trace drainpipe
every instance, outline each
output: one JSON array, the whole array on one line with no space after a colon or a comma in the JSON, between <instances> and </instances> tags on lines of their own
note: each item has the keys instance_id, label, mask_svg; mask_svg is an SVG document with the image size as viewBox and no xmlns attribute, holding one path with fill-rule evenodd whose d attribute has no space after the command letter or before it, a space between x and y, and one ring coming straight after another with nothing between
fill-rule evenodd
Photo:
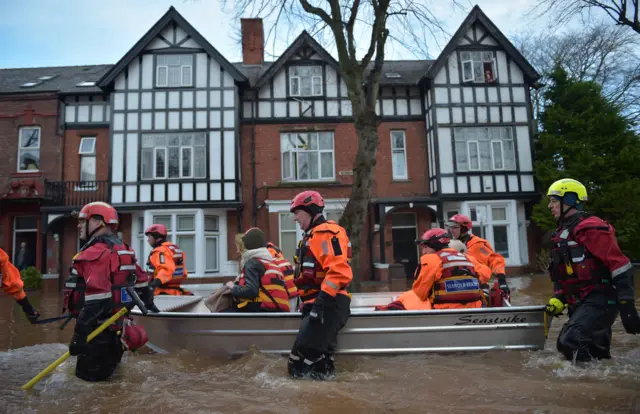
<instances>
[{"instance_id":1,"label":"drainpipe","mask_svg":"<svg viewBox=\"0 0 640 414\"><path fill-rule=\"evenodd\" d=\"M258 100L254 99L251 106L251 115L252 119L251 124L251 148L252 170L252 223L252 227L257 227L257 194L256 171L256 165L255 142L255 106ZM257 98L259 92L260 91L256 90L255 98Z\"/></svg>"}]
</instances>

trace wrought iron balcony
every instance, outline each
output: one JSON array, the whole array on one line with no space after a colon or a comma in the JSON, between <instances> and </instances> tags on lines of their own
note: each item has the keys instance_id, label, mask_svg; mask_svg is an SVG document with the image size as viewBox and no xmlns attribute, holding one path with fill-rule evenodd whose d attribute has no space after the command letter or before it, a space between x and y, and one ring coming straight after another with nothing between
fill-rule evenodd
<instances>
[{"instance_id":1,"label":"wrought iron balcony","mask_svg":"<svg viewBox=\"0 0 640 414\"><path fill-rule=\"evenodd\" d=\"M51 206L68 207L81 207L89 202L99 201L109 202L109 186L108 181L45 181L45 198Z\"/></svg>"}]
</instances>

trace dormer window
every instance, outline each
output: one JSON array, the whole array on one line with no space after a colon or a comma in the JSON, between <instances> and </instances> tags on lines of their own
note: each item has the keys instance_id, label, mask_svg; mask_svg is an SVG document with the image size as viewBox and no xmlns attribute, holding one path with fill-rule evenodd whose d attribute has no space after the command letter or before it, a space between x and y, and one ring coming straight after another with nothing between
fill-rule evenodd
<instances>
[{"instance_id":1,"label":"dormer window","mask_svg":"<svg viewBox=\"0 0 640 414\"><path fill-rule=\"evenodd\" d=\"M189 87L193 86L193 55L189 54L179 54L175 55L163 54L157 55L156 66L156 87Z\"/></svg>"},{"instance_id":2,"label":"dormer window","mask_svg":"<svg viewBox=\"0 0 640 414\"><path fill-rule=\"evenodd\" d=\"M289 96L323 96L322 73L322 66L291 66L289 69Z\"/></svg>"},{"instance_id":3,"label":"dormer window","mask_svg":"<svg viewBox=\"0 0 640 414\"><path fill-rule=\"evenodd\" d=\"M496 64L495 55L493 51L460 51L460 59L462 63L463 82L486 83L494 83L497 81Z\"/></svg>"}]
</instances>

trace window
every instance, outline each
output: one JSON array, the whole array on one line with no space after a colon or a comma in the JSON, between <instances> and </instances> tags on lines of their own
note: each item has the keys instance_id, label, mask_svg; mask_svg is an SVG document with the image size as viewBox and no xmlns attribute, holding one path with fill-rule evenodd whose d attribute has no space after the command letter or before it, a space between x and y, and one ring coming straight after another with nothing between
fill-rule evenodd
<instances>
[{"instance_id":1,"label":"window","mask_svg":"<svg viewBox=\"0 0 640 414\"><path fill-rule=\"evenodd\" d=\"M192 81L193 55L189 54L170 55L166 54L161 54L157 56L156 65L156 87L192 87Z\"/></svg>"},{"instance_id":2,"label":"window","mask_svg":"<svg viewBox=\"0 0 640 414\"><path fill-rule=\"evenodd\" d=\"M141 179L184 178L206 178L206 134L201 133L163 134L143 135L142 140L141 163Z\"/></svg>"},{"instance_id":3,"label":"window","mask_svg":"<svg viewBox=\"0 0 640 414\"><path fill-rule=\"evenodd\" d=\"M40 127L22 127L19 132L18 166L18 172L31 172L39 170L40 160L40 137L41 131Z\"/></svg>"},{"instance_id":4,"label":"window","mask_svg":"<svg viewBox=\"0 0 640 414\"><path fill-rule=\"evenodd\" d=\"M315 132L313 133L282 133L281 138L282 166L282 180L289 181L333 180L335 175L334 160L334 137L333 132Z\"/></svg>"},{"instance_id":5,"label":"window","mask_svg":"<svg viewBox=\"0 0 640 414\"><path fill-rule=\"evenodd\" d=\"M515 152L512 127L478 127L476 128L455 128L454 132L455 140L456 165L458 171L515 170Z\"/></svg>"},{"instance_id":6,"label":"window","mask_svg":"<svg viewBox=\"0 0 640 414\"><path fill-rule=\"evenodd\" d=\"M509 258L509 228L510 224L506 206L502 205L481 205L479 206L474 206L470 208L470 218L473 222L472 233L480 237L487 239L493 248L495 252L501 254L504 258Z\"/></svg>"},{"instance_id":7,"label":"window","mask_svg":"<svg viewBox=\"0 0 640 414\"><path fill-rule=\"evenodd\" d=\"M460 58L462 62L463 82L488 83L493 83L497 81L496 66L496 62L494 52L490 51L460 51Z\"/></svg>"},{"instance_id":8,"label":"window","mask_svg":"<svg viewBox=\"0 0 640 414\"><path fill-rule=\"evenodd\" d=\"M219 270L218 244L219 242L219 224L218 217L205 215L204 218L205 246L205 254L206 258L205 263L205 272L215 272Z\"/></svg>"},{"instance_id":9,"label":"window","mask_svg":"<svg viewBox=\"0 0 640 414\"><path fill-rule=\"evenodd\" d=\"M195 256L195 241L196 237L195 218L195 214L178 214L174 215L157 215L152 217L153 224L162 224L166 226L168 234L167 240L172 241L186 254L186 260L185 264L188 272L193 272L195 268L196 257ZM172 226L175 218L175 228Z\"/></svg>"},{"instance_id":10,"label":"window","mask_svg":"<svg viewBox=\"0 0 640 414\"><path fill-rule=\"evenodd\" d=\"M144 234L145 227L144 226L144 214L137 218L138 226L137 235L136 239L138 244L136 249L137 255L138 263L141 267L145 268L146 260L147 259L144 255L146 244L146 237Z\"/></svg>"},{"instance_id":11,"label":"window","mask_svg":"<svg viewBox=\"0 0 640 414\"><path fill-rule=\"evenodd\" d=\"M292 66L289 70L290 89L289 92L290 96L323 96L322 73L322 66Z\"/></svg>"},{"instance_id":12,"label":"window","mask_svg":"<svg viewBox=\"0 0 640 414\"><path fill-rule=\"evenodd\" d=\"M80 181L96 181L96 155L95 151L96 141L96 137L83 137L81 140L79 149L80 161Z\"/></svg>"},{"instance_id":13,"label":"window","mask_svg":"<svg viewBox=\"0 0 640 414\"><path fill-rule=\"evenodd\" d=\"M391 131L391 141L392 163L392 179L408 179L407 164L405 131Z\"/></svg>"}]
</instances>

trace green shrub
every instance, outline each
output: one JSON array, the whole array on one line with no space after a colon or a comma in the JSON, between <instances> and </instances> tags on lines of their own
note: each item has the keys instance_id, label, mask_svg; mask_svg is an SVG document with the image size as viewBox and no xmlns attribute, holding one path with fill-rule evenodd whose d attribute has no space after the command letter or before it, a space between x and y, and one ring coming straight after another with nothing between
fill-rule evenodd
<instances>
[{"instance_id":1,"label":"green shrub","mask_svg":"<svg viewBox=\"0 0 640 414\"><path fill-rule=\"evenodd\" d=\"M21 278L24 283L24 288L31 289L41 289L43 281L42 275L35 267L31 266L21 271Z\"/></svg>"}]
</instances>

